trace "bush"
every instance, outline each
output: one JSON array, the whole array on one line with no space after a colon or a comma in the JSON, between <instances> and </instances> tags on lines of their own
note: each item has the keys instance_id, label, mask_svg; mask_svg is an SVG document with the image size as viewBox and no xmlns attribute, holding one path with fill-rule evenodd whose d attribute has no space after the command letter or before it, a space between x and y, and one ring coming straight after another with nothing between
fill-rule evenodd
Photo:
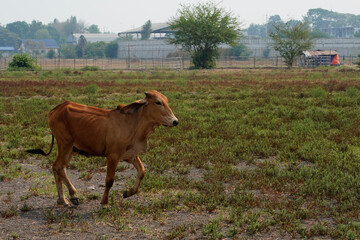
<instances>
[{"instance_id":1,"label":"bush","mask_svg":"<svg viewBox=\"0 0 360 240\"><path fill-rule=\"evenodd\" d=\"M80 69L83 71L98 71L100 68L97 66L86 66Z\"/></svg>"},{"instance_id":2,"label":"bush","mask_svg":"<svg viewBox=\"0 0 360 240\"><path fill-rule=\"evenodd\" d=\"M36 64L36 60L31 55L22 53L20 54L15 54L12 60L9 64L9 66L8 70L13 71L24 70L31 71L38 70L41 68Z\"/></svg>"},{"instance_id":3,"label":"bush","mask_svg":"<svg viewBox=\"0 0 360 240\"><path fill-rule=\"evenodd\" d=\"M53 59L54 58L56 53L55 52L54 50L50 50L47 54L47 57L51 59Z\"/></svg>"}]
</instances>

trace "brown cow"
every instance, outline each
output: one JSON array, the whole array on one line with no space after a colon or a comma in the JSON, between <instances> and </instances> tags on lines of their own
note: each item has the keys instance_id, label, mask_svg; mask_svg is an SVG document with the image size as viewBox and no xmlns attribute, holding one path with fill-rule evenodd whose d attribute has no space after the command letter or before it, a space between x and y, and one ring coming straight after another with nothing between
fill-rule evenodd
<instances>
[{"instance_id":1,"label":"brown cow","mask_svg":"<svg viewBox=\"0 0 360 240\"><path fill-rule=\"evenodd\" d=\"M119 161L123 160L133 164L136 169L138 174L136 184L128 191L124 191L123 198L129 197L137 192L141 181L145 173L145 169L138 155L147 149L147 138L155 129L158 125L171 126L176 126L178 121L169 106L167 98L159 92L153 90L145 93L146 97L144 99L136 101L128 105L119 105L115 110L107 110L67 101L57 106L50 112L48 121L53 135L50 152L46 154L41 149L27 150L27 152L36 154L49 155L53 145L55 136L58 147L58 154L53 165L53 169L59 198L57 202L62 205L69 205L69 201L65 198L62 185L64 183L68 188L71 202L75 205L79 204L77 192L67 176L65 168L69 165L73 152L95 156L103 156L107 158L107 173L105 183L105 189L101 203L103 205L108 205L109 191L113 184L116 168Z\"/></svg>"}]
</instances>

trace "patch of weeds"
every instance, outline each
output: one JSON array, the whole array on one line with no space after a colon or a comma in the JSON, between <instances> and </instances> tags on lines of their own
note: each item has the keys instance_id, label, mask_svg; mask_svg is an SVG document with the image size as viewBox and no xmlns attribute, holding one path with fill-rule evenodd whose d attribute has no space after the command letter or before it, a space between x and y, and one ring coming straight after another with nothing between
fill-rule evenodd
<instances>
[{"instance_id":1,"label":"patch of weeds","mask_svg":"<svg viewBox=\"0 0 360 240\"><path fill-rule=\"evenodd\" d=\"M189 226L186 224L183 224L179 225L173 226L169 233L166 237L166 239L172 240L173 239L182 239L186 237L187 235L187 230Z\"/></svg>"},{"instance_id":2,"label":"patch of weeds","mask_svg":"<svg viewBox=\"0 0 360 240\"><path fill-rule=\"evenodd\" d=\"M19 209L23 212L27 212L32 210L32 207L25 202L21 208Z\"/></svg>"},{"instance_id":3,"label":"patch of weeds","mask_svg":"<svg viewBox=\"0 0 360 240\"><path fill-rule=\"evenodd\" d=\"M314 98L325 98L327 97L327 93L323 88L319 87L315 88L310 91L310 95Z\"/></svg>"},{"instance_id":4,"label":"patch of weeds","mask_svg":"<svg viewBox=\"0 0 360 240\"><path fill-rule=\"evenodd\" d=\"M359 96L359 90L356 88L352 86L352 87L347 88L346 91L346 95L352 98L355 98Z\"/></svg>"},{"instance_id":5,"label":"patch of weeds","mask_svg":"<svg viewBox=\"0 0 360 240\"><path fill-rule=\"evenodd\" d=\"M335 229L330 234L332 238L337 239L344 239L354 240L359 238L360 234L360 222L351 222L347 224L341 224L337 225Z\"/></svg>"},{"instance_id":6,"label":"patch of weeds","mask_svg":"<svg viewBox=\"0 0 360 240\"><path fill-rule=\"evenodd\" d=\"M30 195L29 194L25 194L21 196L20 199L22 201L28 200L30 197Z\"/></svg>"},{"instance_id":7,"label":"patch of weeds","mask_svg":"<svg viewBox=\"0 0 360 240\"><path fill-rule=\"evenodd\" d=\"M86 195L86 198L89 200L95 200L99 198L100 194L98 193L90 193Z\"/></svg>"},{"instance_id":8,"label":"patch of weeds","mask_svg":"<svg viewBox=\"0 0 360 240\"><path fill-rule=\"evenodd\" d=\"M4 157L0 158L0 166L6 167L10 165L12 163L12 159L8 157Z\"/></svg>"},{"instance_id":9,"label":"patch of weeds","mask_svg":"<svg viewBox=\"0 0 360 240\"><path fill-rule=\"evenodd\" d=\"M95 239L98 240L107 240L108 239L106 234L97 234Z\"/></svg>"},{"instance_id":10,"label":"patch of weeds","mask_svg":"<svg viewBox=\"0 0 360 240\"><path fill-rule=\"evenodd\" d=\"M324 225L320 223L318 223L313 225L312 225L309 231L308 235L309 237L314 236L326 236L328 233L329 229Z\"/></svg>"},{"instance_id":11,"label":"patch of weeds","mask_svg":"<svg viewBox=\"0 0 360 240\"><path fill-rule=\"evenodd\" d=\"M207 238L208 239L220 239L224 236L223 232L220 231L220 219L212 219L204 226L202 232Z\"/></svg>"},{"instance_id":12,"label":"patch of weeds","mask_svg":"<svg viewBox=\"0 0 360 240\"><path fill-rule=\"evenodd\" d=\"M44 218L48 224L55 223L57 220L57 216L55 214L53 209L49 209L45 210L43 209L42 211Z\"/></svg>"},{"instance_id":13,"label":"patch of weeds","mask_svg":"<svg viewBox=\"0 0 360 240\"><path fill-rule=\"evenodd\" d=\"M188 165L181 164L180 163L176 165L175 168L176 172L182 175L185 175L190 173L191 167L192 166Z\"/></svg>"},{"instance_id":14,"label":"patch of weeds","mask_svg":"<svg viewBox=\"0 0 360 240\"><path fill-rule=\"evenodd\" d=\"M11 238L14 239L18 239L19 238L19 234L15 233L11 233ZM10 238L9 237L9 239L10 239Z\"/></svg>"},{"instance_id":15,"label":"patch of weeds","mask_svg":"<svg viewBox=\"0 0 360 240\"><path fill-rule=\"evenodd\" d=\"M97 66L86 66L80 69L83 71L98 71L100 68Z\"/></svg>"},{"instance_id":16,"label":"patch of weeds","mask_svg":"<svg viewBox=\"0 0 360 240\"><path fill-rule=\"evenodd\" d=\"M79 177L81 177L79 178L85 181L89 181L91 180L93 176L91 172L90 171L88 172L82 172Z\"/></svg>"},{"instance_id":17,"label":"patch of weeds","mask_svg":"<svg viewBox=\"0 0 360 240\"><path fill-rule=\"evenodd\" d=\"M99 87L95 84L89 84L89 85L85 87L85 93L87 94L89 103L91 103L95 101L97 96L98 90L99 92Z\"/></svg>"},{"instance_id":18,"label":"patch of weeds","mask_svg":"<svg viewBox=\"0 0 360 240\"><path fill-rule=\"evenodd\" d=\"M148 206L148 211L153 214L153 219L157 219L160 214L164 211L168 211L172 209L179 204L180 199L176 196L174 196L168 193L165 193L164 195L159 198L154 199L150 204L149 208Z\"/></svg>"},{"instance_id":19,"label":"patch of weeds","mask_svg":"<svg viewBox=\"0 0 360 240\"><path fill-rule=\"evenodd\" d=\"M80 224L81 226L82 222L81 217L78 215L74 214L74 210L72 209L65 209L58 211L54 211L54 209L46 209L48 210L43 209L42 211L45 221L46 219L47 224L51 224L56 223L58 224L58 231L63 231L69 226L75 226Z\"/></svg>"},{"instance_id":20,"label":"patch of weeds","mask_svg":"<svg viewBox=\"0 0 360 240\"><path fill-rule=\"evenodd\" d=\"M116 169L116 172L121 172L126 170L130 168L130 165L129 164L125 164L119 163Z\"/></svg>"},{"instance_id":21,"label":"patch of weeds","mask_svg":"<svg viewBox=\"0 0 360 240\"><path fill-rule=\"evenodd\" d=\"M9 207L6 211L2 212L1 211L1 216L4 218L10 218L14 216L18 216L17 208L18 210L17 206L13 205Z\"/></svg>"}]
</instances>

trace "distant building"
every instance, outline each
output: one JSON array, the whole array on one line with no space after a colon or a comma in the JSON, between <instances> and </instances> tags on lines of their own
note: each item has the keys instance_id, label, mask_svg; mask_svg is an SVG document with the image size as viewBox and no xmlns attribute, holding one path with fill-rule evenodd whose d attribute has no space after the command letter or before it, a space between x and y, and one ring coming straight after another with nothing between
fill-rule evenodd
<instances>
[{"instance_id":1,"label":"distant building","mask_svg":"<svg viewBox=\"0 0 360 240\"><path fill-rule=\"evenodd\" d=\"M100 34L80 33L73 33L68 36L66 41L68 44L72 44L77 45L78 43L79 38L83 35L86 40L86 41L92 43L96 42L100 42L102 41L108 43L113 41L117 39L119 35L115 34Z\"/></svg>"},{"instance_id":2,"label":"distant building","mask_svg":"<svg viewBox=\"0 0 360 240\"><path fill-rule=\"evenodd\" d=\"M46 54L51 50L53 50L56 55L59 51L59 47L55 40L53 39L22 39L20 45L20 51L24 53L37 54L42 55Z\"/></svg>"},{"instance_id":3,"label":"distant building","mask_svg":"<svg viewBox=\"0 0 360 240\"><path fill-rule=\"evenodd\" d=\"M152 23L151 26L151 39L161 39L173 37L174 31L171 29L169 24L165 23ZM137 37L134 39L138 40L142 38L141 37L142 27L139 27L118 33L118 36L121 37L132 35Z\"/></svg>"},{"instance_id":4,"label":"distant building","mask_svg":"<svg viewBox=\"0 0 360 240\"><path fill-rule=\"evenodd\" d=\"M320 50L308 50L302 52L302 56L301 61L302 65L308 67L329 66L335 66L340 65L338 52L334 50L328 50L324 51Z\"/></svg>"},{"instance_id":5,"label":"distant building","mask_svg":"<svg viewBox=\"0 0 360 240\"><path fill-rule=\"evenodd\" d=\"M7 46L3 46L1 47L0 45L0 55L3 57L7 57L13 55L15 52L15 48L13 47Z\"/></svg>"},{"instance_id":6,"label":"distant building","mask_svg":"<svg viewBox=\"0 0 360 240\"><path fill-rule=\"evenodd\" d=\"M356 32L360 31L360 28L350 27L332 27L330 28L325 28L319 29L323 32L327 34L332 37L337 38L354 38Z\"/></svg>"},{"instance_id":7,"label":"distant building","mask_svg":"<svg viewBox=\"0 0 360 240\"><path fill-rule=\"evenodd\" d=\"M174 45L170 44L164 39L149 39L151 40L125 41L118 41L118 58L123 59L145 59L164 58L168 57L170 53L171 54L180 50Z\"/></svg>"}]
</instances>

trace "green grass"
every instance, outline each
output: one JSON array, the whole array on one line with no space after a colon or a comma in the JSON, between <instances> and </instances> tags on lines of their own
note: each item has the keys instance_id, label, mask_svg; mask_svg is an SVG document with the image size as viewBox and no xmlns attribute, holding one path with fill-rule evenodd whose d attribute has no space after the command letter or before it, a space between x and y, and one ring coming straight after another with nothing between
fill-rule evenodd
<instances>
[{"instance_id":1,"label":"green grass","mask_svg":"<svg viewBox=\"0 0 360 240\"><path fill-rule=\"evenodd\" d=\"M181 123L175 128L160 127L149 139L150 149L140 157L147 166L147 172L139 191L147 203L139 203L121 200L121 192L112 192L110 211L98 211L100 218L112 224L119 231L126 229L129 222L122 220L125 214L142 218L149 215L154 219L161 219L169 212L182 210L197 213L223 214L223 217L211 220L199 230L208 238L235 237L244 232L253 235L276 228L285 231L290 235L310 238L316 236L353 239L359 238L360 184L360 101L358 72L327 69L318 71L296 70L291 71L269 70L155 72L113 72L99 71L77 74L69 70L43 71L39 73L0 72L0 154L0 181L23 176L20 169L11 162L15 159L24 160L28 158L22 151L28 148L49 148L51 140L50 131L47 125L47 113L64 99L106 108L114 108L121 103L126 104L144 97L143 92L153 88L165 94L173 111ZM106 160L99 158L85 158L76 156L70 165L83 173L84 179L92 171L102 169ZM167 235L170 240L187 234L187 225L179 223ZM53 194L54 189L41 187L32 190L34 194ZM53 151L49 158L42 157L44 165L50 167L57 151ZM190 175L192 169L197 169L203 173L200 179L192 179ZM97 199L99 195L88 195L87 199ZM332 224L326 223L323 219L332 219ZM252 168L240 169L241 164ZM127 168L119 167L120 174ZM128 182L129 187L133 184L134 179Z\"/></svg>"}]
</instances>

